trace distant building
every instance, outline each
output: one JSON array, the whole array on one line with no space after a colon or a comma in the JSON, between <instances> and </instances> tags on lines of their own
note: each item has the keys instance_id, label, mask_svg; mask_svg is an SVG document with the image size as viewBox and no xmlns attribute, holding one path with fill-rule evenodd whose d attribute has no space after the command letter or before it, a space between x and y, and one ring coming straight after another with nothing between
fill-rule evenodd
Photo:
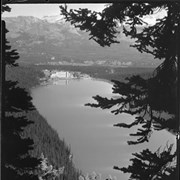
<instances>
[{"instance_id":1,"label":"distant building","mask_svg":"<svg viewBox=\"0 0 180 180\"><path fill-rule=\"evenodd\" d=\"M54 72L52 75L51 73L51 78L73 78L73 75L70 73L66 71L58 71Z\"/></svg>"}]
</instances>

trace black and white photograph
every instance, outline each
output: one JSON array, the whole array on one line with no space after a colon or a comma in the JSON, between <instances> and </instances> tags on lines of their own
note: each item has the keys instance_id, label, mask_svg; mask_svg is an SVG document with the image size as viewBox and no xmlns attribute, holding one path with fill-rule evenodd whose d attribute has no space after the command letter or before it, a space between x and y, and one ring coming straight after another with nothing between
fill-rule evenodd
<instances>
[{"instance_id":1,"label":"black and white photograph","mask_svg":"<svg viewBox=\"0 0 180 180\"><path fill-rule=\"evenodd\" d=\"M129 0L93 1L23 0L2 0L1 5L1 61L0 65L1 79L0 101L1 113L1 180L8 180L179 180L179 171L180 101L179 69L180 65L180 1L160 0L148 1L144 0L134 1Z\"/></svg>"}]
</instances>

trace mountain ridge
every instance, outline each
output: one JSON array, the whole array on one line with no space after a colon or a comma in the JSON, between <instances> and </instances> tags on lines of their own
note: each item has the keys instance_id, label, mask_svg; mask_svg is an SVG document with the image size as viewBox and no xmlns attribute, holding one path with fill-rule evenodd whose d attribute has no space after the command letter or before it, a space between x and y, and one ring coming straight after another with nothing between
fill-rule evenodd
<instances>
[{"instance_id":1,"label":"mountain ridge","mask_svg":"<svg viewBox=\"0 0 180 180\"><path fill-rule=\"evenodd\" d=\"M65 22L60 15L58 16L47 16L42 18L42 19L31 16L4 17L3 18L5 21L8 29L7 38L11 43L13 47L17 49L21 56L20 61L28 63L40 63L55 62L59 62L63 63L64 61L74 63L84 63L88 65L92 64L121 66L123 64L130 66L145 66L147 67L156 66L159 64L158 60L153 60L153 57L147 54L141 54L134 48L128 47L133 42L131 39L127 38L121 33L118 37L121 42L118 44L114 44L109 47L104 48L100 46L95 42L89 39L88 33L81 31L73 26L69 22Z\"/></svg>"}]
</instances>

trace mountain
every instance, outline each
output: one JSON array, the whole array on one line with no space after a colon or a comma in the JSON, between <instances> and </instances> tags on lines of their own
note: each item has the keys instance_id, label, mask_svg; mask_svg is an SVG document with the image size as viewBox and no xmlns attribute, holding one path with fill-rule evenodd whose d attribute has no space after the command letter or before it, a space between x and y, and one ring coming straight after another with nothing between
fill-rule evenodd
<instances>
[{"instance_id":1,"label":"mountain","mask_svg":"<svg viewBox=\"0 0 180 180\"><path fill-rule=\"evenodd\" d=\"M2 17L6 22L7 29L10 31L7 34L7 38L11 43L12 47L17 49L21 56L20 61L28 63L48 63L46 62L63 64L72 63L79 63L89 65L96 64L100 65L129 66L156 66L159 64L158 60L154 60L153 57L147 54L143 54L139 53L136 49L128 46L134 41L127 38L122 34L117 37L121 40L121 44L114 44L110 47L100 47L97 43L92 40L89 40L88 32L83 32L78 29L74 28L71 24L67 22L59 15L53 16L46 16L41 19L31 16L6 17Z\"/></svg>"}]
</instances>

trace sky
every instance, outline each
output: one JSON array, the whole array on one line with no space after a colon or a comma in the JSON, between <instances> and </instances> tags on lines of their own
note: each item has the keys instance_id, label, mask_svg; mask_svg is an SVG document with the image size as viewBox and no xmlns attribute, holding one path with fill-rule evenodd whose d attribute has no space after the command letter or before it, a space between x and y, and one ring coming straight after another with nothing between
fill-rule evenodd
<instances>
[{"instance_id":1,"label":"sky","mask_svg":"<svg viewBox=\"0 0 180 180\"><path fill-rule=\"evenodd\" d=\"M60 10L59 6L62 5L64 5L64 3L58 4L13 4L9 5L11 9L11 12L7 12L3 13L3 17L7 17L24 16L33 16L39 18L41 18L45 16L55 16L60 15ZM94 11L102 11L105 7L106 4L100 3L70 3L72 4L67 4L68 8L71 9L87 8ZM166 14L165 11L161 11L159 14L159 12L154 15L147 16L143 18L144 21L152 25L155 24L157 18L160 18Z\"/></svg>"},{"instance_id":2,"label":"sky","mask_svg":"<svg viewBox=\"0 0 180 180\"><path fill-rule=\"evenodd\" d=\"M64 3L62 4L12 4L8 6L11 8L11 12L7 12L3 13L3 16L7 17L16 16L33 16L38 18L42 18L44 16L48 16L59 15L60 13L59 5L64 5ZM103 9L104 9L105 4L98 3L90 4L87 3L83 4L80 3L76 4L72 3L71 4L67 4L69 8L74 9L83 8L87 8L96 11L100 11Z\"/></svg>"}]
</instances>

